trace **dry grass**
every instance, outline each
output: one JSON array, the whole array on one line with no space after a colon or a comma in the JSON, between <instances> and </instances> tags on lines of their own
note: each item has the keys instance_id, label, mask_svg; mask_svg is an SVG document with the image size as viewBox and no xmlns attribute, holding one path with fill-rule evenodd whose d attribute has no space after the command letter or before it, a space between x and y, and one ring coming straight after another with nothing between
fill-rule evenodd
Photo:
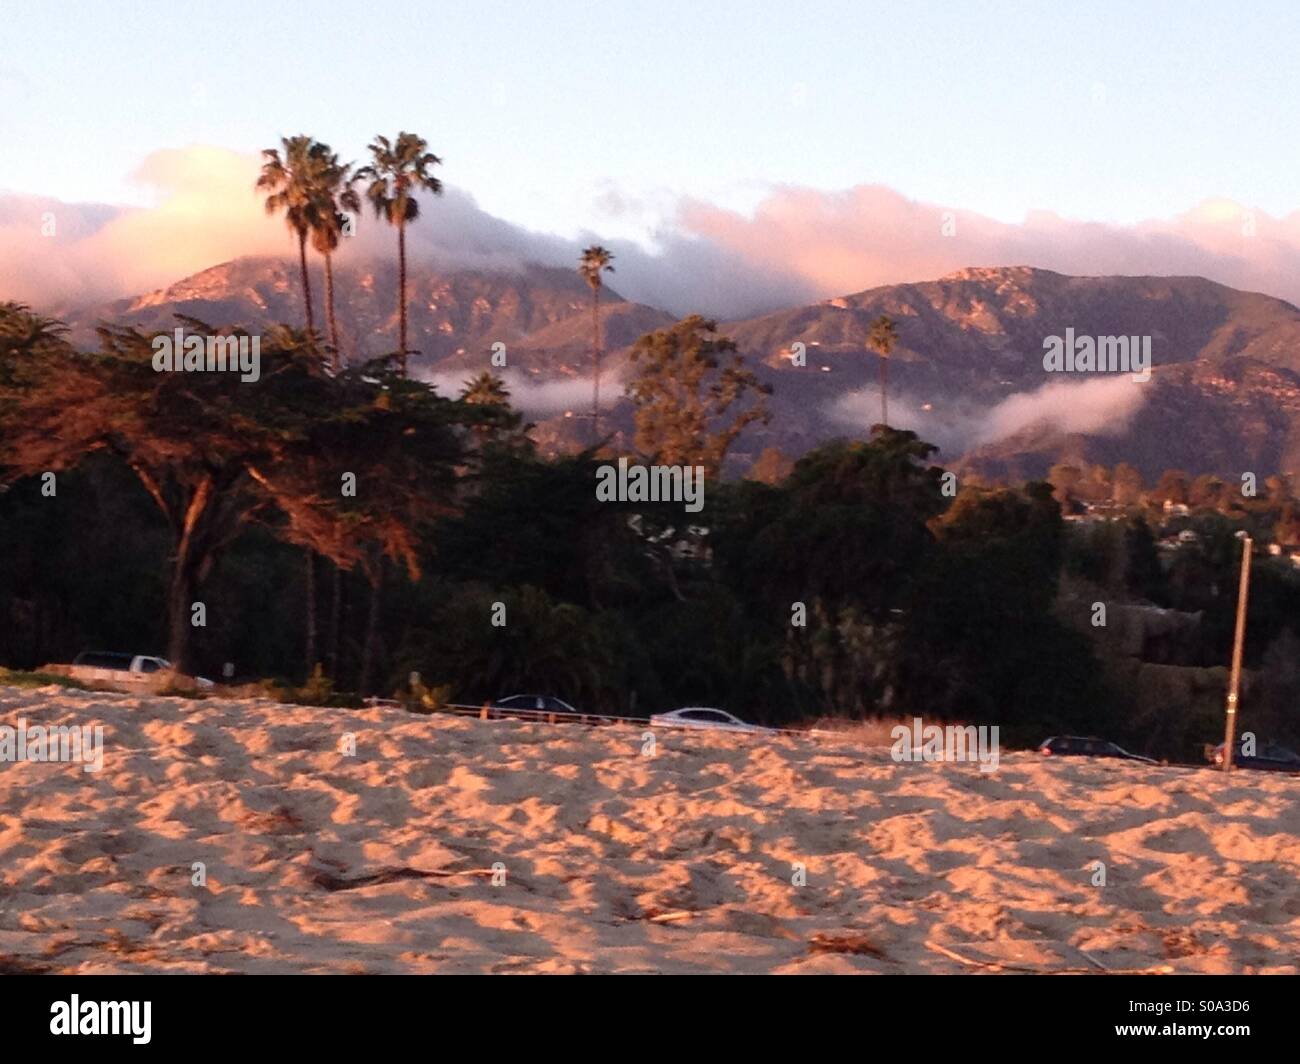
<instances>
[{"instance_id":1,"label":"dry grass","mask_svg":"<svg viewBox=\"0 0 1300 1064\"><path fill-rule=\"evenodd\" d=\"M914 717L876 717L859 720L840 718L818 718L808 729L813 732L832 733L837 738L843 739L865 747L888 748L894 744L893 730L901 725L912 732ZM965 721L942 721L943 726L965 727ZM941 722L933 720L926 720L926 724Z\"/></svg>"}]
</instances>

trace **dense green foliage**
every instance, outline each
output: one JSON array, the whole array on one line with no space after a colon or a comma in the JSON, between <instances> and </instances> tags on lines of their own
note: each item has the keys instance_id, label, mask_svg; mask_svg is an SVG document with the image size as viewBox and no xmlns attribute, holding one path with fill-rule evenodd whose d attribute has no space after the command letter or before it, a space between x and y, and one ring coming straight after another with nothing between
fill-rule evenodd
<instances>
[{"instance_id":1,"label":"dense green foliage","mask_svg":"<svg viewBox=\"0 0 1300 1064\"><path fill-rule=\"evenodd\" d=\"M1091 677L1086 646L1050 618L1060 557L1060 513L1045 492L978 491L947 499L929 447L910 433L878 427L870 442L833 442L803 457L780 484L708 481L704 511L686 515L680 503L600 502L594 489L599 458L589 453L545 461L534 453L499 383L478 378L454 401L374 365L331 376L310 338L284 330L265 344L262 381L250 385L231 375L155 373L148 338L127 330L105 330L100 353L84 354L29 338L6 344L0 368L24 379L3 391L4 494L0 498L0 661L29 668L91 648L170 649L198 673L305 679L319 659L336 689L393 691L414 671L459 699L479 701L521 690L551 691L595 711L649 712L684 702L718 704L755 719L783 724L808 715L910 712L995 721L1086 724L1099 696L1093 684L1055 685L1062 673ZM723 407L660 444L719 462L731 438ZM730 386L745 373L733 358L724 367L707 359L690 383L701 405L710 402L710 368ZM649 359L639 384L650 396L677 372L677 358ZM314 558L313 627L327 637L308 641L305 548ZM700 323L692 320L653 344L700 343ZM206 604L207 624L193 628L187 610L196 597ZM337 489L348 472L357 478L355 497ZM56 493L42 492L48 470L58 472Z\"/></svg>"},{"instance_id":2,"label":"dense green foliage","mask_svg":"<svg viewBox=\"0 0 1300 1064\"><path fill-rule=\"evenodd\" d=\"M599 501L594 485L608 450L547 459L537 455L501 381L483 373L453 399L389 369L390 359L332 372L317 338L284 327L265 339L259 383L220 373L156 373L149 335L106 327L98 353L72 351L54 324L7 305L0 317L0 665L30 669L94 648L168 654L193 672L216 677L273 678L327 701L406 688L412 671L441 698L474 702L520 692L553 693L587 710L639 715L685 704L712 704L778 726L815 716L915 716L1001 725L1005 741L1029 744L1052 732L1103 733L1151 752L1185 755L1194 740L1212 739L1168 719L1142 720L1129 696L1108 684L1087 629L1061 615L1060 581L1076 581L1109 603L1152 604L1201 615L1180 665L1221 665L1228 656L1241 525L1265 540L1289 509L1201 510L1178 518L1173 530L1194 533L1175 553L1157 548L1162 519L1137 495L1124 516L1070 525L1061 518L1061 486L954 487L916 434L876 425L870 439L828 442L770 481L708 479L703 511L687 514L679 502ZM654 449L630 459L702 460L716 470L739 430L732 404L745 396L749 376L729 343L698 318L645 338L635 394ZM1265 667L1256 718L1285 735L1300 687L1292 622L1300 610L1300 578L1286 559L1260 558L1251 605L1247 665ZM650 424L661 395L692 417ZM203 600L207 624L191 626L189 605Z\"/></svg>"}]
</instances>

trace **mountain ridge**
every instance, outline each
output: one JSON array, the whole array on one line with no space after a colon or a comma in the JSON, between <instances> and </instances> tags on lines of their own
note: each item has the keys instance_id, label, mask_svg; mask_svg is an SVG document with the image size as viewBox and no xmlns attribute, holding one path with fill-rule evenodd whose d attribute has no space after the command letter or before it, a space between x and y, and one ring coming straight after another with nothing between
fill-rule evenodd
<instances>
[{"instance_id":1,"label":"mountain ridge","mask_svg":"<svg viewBox=\"0 0 1300 1064\"><path fill-rule=\"evenodd\" d=\"M742 443L747 455L772 445L794 455L832 435L862 434L876 418L878 358L865 346L873 319L886 313L896 321L899 341L889 361L891 420L939 443L945 460L982 475L1038 475L1063 455L1122 456L1148 476L1170 466L1197 468L1206 462L1252 462L1259 474L1300 472L1300 307L1261 293L1245 292L1196 276L1120 275L1076 276L1021 265L966 267L931 281L886 285L720 324L773 389L774 422ZM443 270L419 263L408 271L409 310L416 372L470 374L489 367L493 343L505 343L508 369L536 381L584 378L591 370L591 294L576 270L528 263L511 270ZM243 258L217 265L157 290L70 314L73 340L91 342L94 322L101 318L161 331L173 327L176 312L212 322L254 326L302 319L297 264L273 258ZM342 346L348 354L375 355L396 346L396 263L377 260L337 264L335 272ZM1135 397L1094 386L1109 375L1046 373L1042 363L1044 339L1070 328L1078 335L1151 337L1153 377ZM628 351L637 338L676 319L662 309L629 300L607 285L600 301L609 381L624 371ZM630 411L612 386L607 393L612 428L631 431ZM1078 408L1063 418L1061 406L1080 406L1084 396L1098 406L1096 423L1079 425ZM313 271L318 323L325 320L319 270ZM791 357L794 344L804 344L803 366ZM1068 385L1085 385L1085 392L1057 395Z\"/></svg>"}]
</instances>

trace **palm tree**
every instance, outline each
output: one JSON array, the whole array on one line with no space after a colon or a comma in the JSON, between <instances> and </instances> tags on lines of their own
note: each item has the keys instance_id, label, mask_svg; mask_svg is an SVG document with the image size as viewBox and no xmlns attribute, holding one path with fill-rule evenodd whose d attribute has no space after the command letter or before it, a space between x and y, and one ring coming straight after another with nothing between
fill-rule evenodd
<instances>
[{"instance_id":1,"label":"palm tree","mask_svg":"<svg viewBox=\"0 0 1300 1064\"><path fill-rule=\"evenodd\" d=\"M460 398L469 405L503 405L508 403L510 394L503 379L485 370L475 377L463 382Z\"/></svg>"},{"instance_id":2,"label":"palm tree","mask_svg":"<svg viewBox=\"0 0 1300 1064\"><path fill-rule=\"evenodd\" d=\"M400 131L395 143L379 135L369 147L373 162L357 171L356 180L369 182L366 194L377 216L382 216L398 228L399 266L399 308L400 372L405 377L407 366L406 256L405 249L405 226L419 217L419 205L414 192L423 189L437 196L443 192L442 182L429 172L431 167L441 164L441 160L427 151L427 141L414 134Z\"/></svg>"},{"instance_id":3,"label":"palm tree","mask_svg":"<svg viewBox=\"0 0 1300 1064\"><path fill-rule=\"evenodd\" d=\"M353 186L352 164L339 164L337 156L324 145L319 145L324 151L312 186L316 208L311 231L312 246L325 260L326 305L331 344L331 369L337 370L342 360L335 309L332 255L337 249L346 219L343 211L356 212L360 211L360 199Z\"/></svg>"},{"instance_id":4,"label":"palm tree","mask_svg":"<svg viewBox=\"0 0 1300 1064\"><path fill-rule=\"evenodd\" d=\"M897 333L894 322L889 316L882 314L872 322L867 345L880 355L881 424L888 426L887 399L887 372L888 358L897 341Z\"/></svg>"},{"instance_id":5,"label":"palm tree","mask_svg":"<svg viewBox=\"0 0 1300 1064\"><path fill-rule=\"evenodd\" d=\"M327 146L304 135L281 139L283 159L278 149L263 150L263 166L255 188L268 193L265 204L267 214L284 211L286 225L298 237L300 264L308 339L314 342L315 331L309 273L306 256L306 243L309 235L332 222L322 204L322 188L332 154ZM314 667L317 647L315 565L313 553L309 548L306 552L305 610L306 616L305 658L309 676ZM329 282L332 297L332 276Z\"/></svg>"},{"instance_id":6,"label":"palm tree","mask_svg":"<svg viewBox=\"0 0 1300 1064\"><path fill-rule=\"evenodd\" d=\"M262 154L264 161L256 186L256 190L268 192L264 207L269 215L283 211L287 226L298 238L307 330L310 337L314 332L314 320L309 276L306 255L306 242L318 219L318 201L316 189L320 168L320 145L307 136L301 135L290 138L281 138L283 154L278 149L265 149Z\"/></svg>"},{"instance_id":7,"label":"palm tree","mask_svg":"<svg viewBox=\"0 0 1300 1064\"><path fill-rule=\"evenodd\" d=\"M603 283L602 272L615 272L611 263L614 256L611 252L599 245L593 245L583 250L578 269L580 274L591 288L593 295L593 354L594 374L593 397L593 442L599 442L599 398L601 343L599 315L599 299Z\"/></svg>"}]
</instances>

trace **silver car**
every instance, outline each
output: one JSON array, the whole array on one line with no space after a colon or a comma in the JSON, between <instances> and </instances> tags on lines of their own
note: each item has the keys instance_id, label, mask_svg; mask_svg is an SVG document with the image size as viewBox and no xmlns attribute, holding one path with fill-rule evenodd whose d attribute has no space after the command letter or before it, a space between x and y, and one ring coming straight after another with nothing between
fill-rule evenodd
<instances>
[{"instance_id":1,"label":"silver car","mask_svg":"<svg viewBox=\"0 0 1300 1064\"><path fill-rule=\"evenodd\" d=\"M709 707L685 707L670 712L653 715L650 719L650 726L693 728L715 730L735 731L749 733L771 733L771 729L748 723L725 711Z\"/></svg>"}]
</instances>

